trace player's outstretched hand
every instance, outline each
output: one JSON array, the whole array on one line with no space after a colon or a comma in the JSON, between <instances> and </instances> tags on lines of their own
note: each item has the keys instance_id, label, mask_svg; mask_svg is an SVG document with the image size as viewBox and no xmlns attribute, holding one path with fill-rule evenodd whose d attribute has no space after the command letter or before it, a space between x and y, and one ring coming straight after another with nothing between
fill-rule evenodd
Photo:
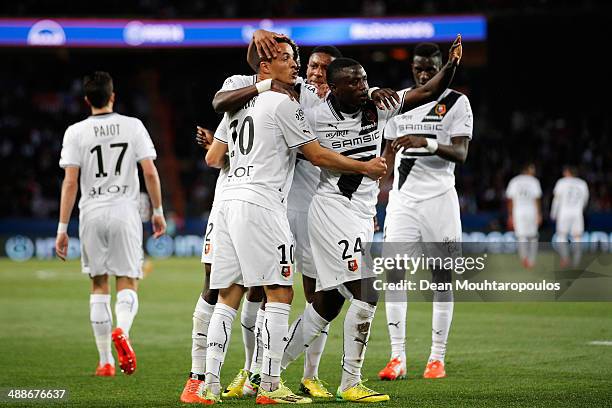
<instances>
[{"instance_id":1,"label":"player's outstretched hand","mask_svg":"<svg viewBox=\"0 0 612 408\"><path fill-rule=\"evenodd\" d=\"M166 223L165 219L163 215L153 215L152 220L151 219L154 234L153 235L154 238L158 238L164 234L166 230Z\"/></svg>"},{"instance_id":2,"label":"player's outstretched hand","mask_svg":"<svg viewBox=\"0 0 612 408\"><path fill-rule=\"evenodd\" d=\"M269 31L258 29L253 34L253 42L256 46L259 57L268 59L275 58L277 54L281 52L281 50L275 38L286 37L286 35Z\"/></svg>"},{"instance_id":3,"label":"player's outstretched hand","mask_svg":"<svg viewBox=\"0 0 612 408\"><path fill-rule=\"evenodd\" d=\"M271 87L270 90L288 95L293 101L299 102L299 96L297 92L293 86L273 79L271 83Z\"/></svg>"},{"instance_id":4,"label":"player's outstretched hand","mask_svg":"<svg viewBox=\"0 0 612 408\"><path fill-rule=\"evenodd\" d=\"M196 126L196 135L195 140L198 145L207 150L209 150L208 149L212 143L213 139L213 133L209 129L203 128L199 126Z\"/></svg>"},{"instance_id":5,"label":"player's outstretched hand","mask_svg":"<svg viewBox=\"0 0 612 408\"><path fill-rule=\"evenodd\" d=\"M386 160L382 157L377 157L366 162L367 169L365 174L373 180L378 180L386 174L387 168Z\"/></svg>"},{"instance_id":6,"label":"player's outstretched hand","mask_svg":"<svg viewBox=\"0 0 612 408\"><path fill-rule=\"evenodd\" d=\"M427 142L425 138L418 136L406 135L398 138L393 141L391 146L395 152L407 148L418 148L427 146Z\"/></svg>"},{"instance_id":7,"label":"player's outstretched hand","mask_svg":"<svg viewBox=\"0 0 612 408\"><path fill-rule=\"evenodd\" d=\"M372 99L378 108L383 110L387 109L390 110L397 106L400 102L400 98L396 91L392 89L388 88L382 88L376 90L372 92Z\"/></svg>"},{"instance_id":8,"label":"player's outstretched hand","mask_svg":"<svg viewBox=\"0 0 612 408\"><path fill-rule=\"evenodd\" d=\"M58 233L56 238L55 249L57 255L60 259L64 261L66 260L69 240L67 233L63 232L65 233Z\"/></svg>"},{"instance_id":9,"label":"player's outstretched hand","mask_svg":"<svg viewBox=\"0 0 612 408\"><path fill-rule=\"evenodd\" d=\"M450 49L449 56L449 60L453 65L458 66L461 60L462 56L462 39L461 34L458 34L452 45Z\"/></svg>"}]
</instances>

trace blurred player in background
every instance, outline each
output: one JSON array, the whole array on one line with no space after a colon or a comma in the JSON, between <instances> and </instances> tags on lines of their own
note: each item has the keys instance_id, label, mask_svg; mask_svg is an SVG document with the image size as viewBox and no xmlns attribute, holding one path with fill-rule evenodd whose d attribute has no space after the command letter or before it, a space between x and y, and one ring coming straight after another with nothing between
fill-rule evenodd
<instances>
[{"instance_id":1,"label":"blurred player in background","mask_svg":"<svg viewBox=\"0 0 612 408\"><path fill-rule=\"evenodd\" d=\"M210 404L220 401L220 375L231 333L230 329L240 303L244 287L263 286L266 293L265 319L262 326L264 349L260 385L258 389L257 404L308 403L310 399L296 395L280 381L280 368L283 346L288 334L288 318L293 295L294 243L286 215L286 197L292 182L297 147L315 165L380 177L387 169L380 159L364 163L349 159L321 147L306 123L303 111L298 104L287 96L277 92L268 92L273 79L293 86L297 78L297 46L288 39L279 39L281 50L277 57L260 63L256 86L259 95L227 118L232 136L225 139L215 139L206 157L209 166L220 168L226 164L226 152L230 152L230 170L217 217L217 231L214 237L215 250L212 264L211 287L220 289L219 300L215 307L208 331L208 347L206 363L206 399Z\"/></svg>"},{"instance_id":2,"label":"blurred player in background","mask_svg":"<svg viewBox=\"0 0 612 408\"><path fill-rule=\"evenodd\" d=\"M563 177L556 182L553 192L553 198L550 215L551 219L556 221L556 234L555 232L557 247L561 258L560 266L564 268L570 265L568 242L568 238L571 238L572 246L572 263L574 267L578 266L581 256L581 246L582 235L584 231L584 221L583 212L587 205L589 198L589 189L587 183L582 179L578 177L576 168L572 166L565 166L563 170Z\"/></svg>"},{"instance_id":3,"label":"blurred player in background","mask_svg":"<svg viewBox=\"0 0 612 408\"><path fill-rule=\"evenodd\" d=\"M534 267L538 249L538 227L542 224L541 203L542 190L540 183L536 177L536 169L534 163L529 163L524 166L521 174L516 176L510 180L506 191L508 218L508 229L514 229L515 235L518 242L518 248L519 256L524 267L529 268Z\"/></svg>"},{"instance_id":4,"label":"blurred player in background","mask_svg":"<svg viewBox=\"0 0 612 408\"><path fill-rule=\"evenodd\" d=\"M411 243L434 243L433 248L442 244L452 253L461 241L462 231L458 198L455 188L454 168L456 163L464 163L467 157L469 143L472 137L473 123L472 112L468 98L456 90L446 89L437 100L423 105L395 118L387 125L384 136L387 140L384 155L389 162L394 162L394 185L390 193L384 230L384 242L408 244L408 256L422 256L420 245ZM406 334L406 293L387 290L386 295L386 313L391 346L391 361L378 373L382 380L395 380L405 377L406 369L405 338ZM440 378L445 376L444 361L447 341L453 314L453 290L433 292L432 341L431 353L424 374L424 378ZM412 71L417 90L427 85L443 69L441 52L437 45L432 43L421 43L415 47ZM431 275L435 283L451 283L451 270L434 270ZM402 279L406 271L399 271L399 276L389 276L388 280Z\"/></svg>"},{"instance_id":5,"label":"blurred player in background","mask_svg":"<svg viewBox=\"0 0 612 408\"><path fill-rule=\"evenodd\" d=\"M137 282L142 276L143 251L142 246L143 233L139 210L139 184L137 162L142 167L146 188L153 205L152 223L155 238L164 234L166 227L163 211L159 177L153 161L156 157L156 152L148 132L140 120L112 112L115 99L112 78L107 72L96 72L85 78L83 84L86 102L91 109L91 116L69 127L65 132L59 165L66 170L62 186L59 221L56 242L56 254L62 259L66 258L68 242L67 228L77 195L79 175L81 188L79 230L81 249L82 272L90 276L92 283L90 302L90 318L99 355L99 363L95 374L99 376L113 376L115 372L115 362L111 350L111 337L116 349L121 369L125 374L132 374L136 368L136 357L129 340L129 332L138 309ZM117 328L112 331L112 320L109 276L115 276L117 297L115 305Z\"/></svg>"}]
</instances>

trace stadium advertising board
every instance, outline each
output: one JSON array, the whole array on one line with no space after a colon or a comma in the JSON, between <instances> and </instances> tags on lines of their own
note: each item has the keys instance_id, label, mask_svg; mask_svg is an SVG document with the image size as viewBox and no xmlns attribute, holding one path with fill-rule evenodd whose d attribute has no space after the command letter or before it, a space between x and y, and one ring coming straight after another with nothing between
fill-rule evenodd
<instances>
[{"instance_id":1,"label":"stadium advertising board","mask_svg":"<svg viewBox=\"0 0 612 408\"><path fill-rule=\"evenodd\" d=\"M147 47L222 47L243 46L249 42L254 31L260 28L287 34L302 46L313 46L325 43L340 45L395 43L409 43L423 41L452 41L459 32L464 41L486 41L486 19L479 15L460 16L373 18L241 20L143 20L109 19L0 19L0 46L19 47L111 47L124 48Z\"/></svg>"}]
</instances>

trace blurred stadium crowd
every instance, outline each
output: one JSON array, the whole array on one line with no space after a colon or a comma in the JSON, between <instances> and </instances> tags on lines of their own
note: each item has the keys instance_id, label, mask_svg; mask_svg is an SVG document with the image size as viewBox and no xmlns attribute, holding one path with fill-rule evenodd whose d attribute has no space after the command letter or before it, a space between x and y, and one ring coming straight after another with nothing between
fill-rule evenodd
<instances>
[{"instance_id":1,"label":"blurred stadium crowd","mask_svg":"<svg viewBox=\"0 0 612 408\"><path fill-rule=\"evenodd\" d=\"M157 148L166 208L172 208L183 217L206 217L212 201L216 171L206 168L193 139L196 123L213 129L219 120L209 103L226 76L237 73L249 74L242 49L172 50L8 50L0 82L5 91L0 96L0 159L2 163L0 194L11 199L0 200L0 217L57 217L62 173L58 163L63 133L67 126L88 116L82 98L80 76L94 69L108 70L114 76L117 95L116 111L141 118L151 133ZM466 165L457 166L457 186L463 213L499 212L500 224L505 210L504 192L508 181L527 160L536 164L544 192L543 203L546 216L549 209L553 186L564 164L577 165L581 175L590 184L591 196L588 211L612 212L612 151L609 147L612 119L600 102L603 98L597 89L578 99L573 93L566 104L547 92L568 86L567 73L570 69L546 76L522 72L521 63L538 64L532 59L540 55L540 50L523 48L519 37L511 50L503 38L515 38L522 33L507 33L513 18L506 18L505 25L490 25L490 39L485 46L467 44L465 63L452 86L469 96L475 116L475 131ZM515 2L500 0L461 2L452 0L415 2L365 0L350 2L326 2L324 8L305 1L270 2L270 15L291 17L356 15L472 12L490 9L536 10L551 6L549 1L521 2L526 7L517 7ZM230 0L214 1L171 2L163 0L140 0L131 8L117 1L104 2L104 17L119 17L126 14L160 17L253 17L260 14L250 4ZM346 55L358 59L367 70L371 87L383 85L400 89L411 85L410 46L340 47ZM2 6L4 16L54 16L50 1L25 1ZM71 8L71 15L89 16L92 10L89 5ZM559 1L553 6L563 15L573 2ZM594 6L595 1L575 5L580 11ZM388 185L382 185L381 206L385 204ZM542 34L547 45L554 43L552 34ZM310 50L306 48L301 52L303 66ZM595 99L584 105L582 100L594 95ZM469 59L479 55L479 62L470 64ZM504 229L501 225L490 225L490 229ZM223 67L237 67L230 73ZM478 50L471 57L470 49Z\"/></svg>"}]
</instances>

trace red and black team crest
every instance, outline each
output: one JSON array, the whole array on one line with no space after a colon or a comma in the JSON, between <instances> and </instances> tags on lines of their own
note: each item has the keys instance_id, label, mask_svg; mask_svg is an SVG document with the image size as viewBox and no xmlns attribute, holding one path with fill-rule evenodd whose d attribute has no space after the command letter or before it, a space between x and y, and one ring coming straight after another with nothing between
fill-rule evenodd
<instances>
[{"instance_id":1,"label":"red and black team crest","mask_svg":"<svg viewBox=\"0 0 612 408\"><path fill-rule=\"evenodd\" d=\"M447 110L447 108L445 104L437 104L434 109L435 113L439 116L443 116L446 114Z\"/></svg>"},{"instance_id":2,"label":"red and black team crest","mask_svg":"<svg viewBox=\"0 0 612 408\"><path fill-rule=\"evenodd\" d=\"M349 260L348 261L348 267L349 271L354 272L358 270L358 265L357 260L353 259Z\"/></svg>"},{"instance_id":3,"label":"red and black team crest","mask_svg":"<svg viewBox=\"0 0 612 408\"><path fill-rule=\"evenodd\" d=\"M206 243L205 246L204 252L206 256L207 255L211 252L212 247L210 243Z\"/></svg>"},{"instance_id":4,"label":"red and black team crest","mask_svg":"<svg viewBox=\"0 0 612 408\"><path fill-rule=\"evenodd\" d=\"M291 266L289 265L285 265L287 266L282 266L281 273L281 275L285 278L289 278L291 275Z\"/></svg>"}]
</instances>

